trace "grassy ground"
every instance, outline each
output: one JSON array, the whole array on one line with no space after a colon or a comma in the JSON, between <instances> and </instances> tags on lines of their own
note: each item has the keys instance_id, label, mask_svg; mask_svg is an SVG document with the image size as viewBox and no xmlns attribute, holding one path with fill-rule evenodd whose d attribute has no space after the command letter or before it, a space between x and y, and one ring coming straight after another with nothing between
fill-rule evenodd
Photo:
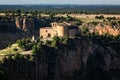
<instances>
[{"instance_id":1,"label":"grassy ground","mask_svg":"<svg viewBox=\"0 0 120 80\"><path fill-rule=\"evenodd\" d=\"M14 44L12 45L10 46L12 47L8 47L2 50L0 50L0 60L2 60L4 56L8 56L7 55L19 53L23 55L32 54L32 53L31 49L30 51L25 51L19 47L18 48L18 44Z\"/></svg>"},{"instance_id":2,"label":"grassy ground","mask_svg":"<svg viewBox=\"0 0 120 80\"><path fill-rule=\"evenodd\" d=\"M92 21L99 22L103 22L103 19L99 19L87 18L79 18L79 20L81 20L83 22L94 22Z\"/></svg>"},{"instance_id":3,"label":"grassy ground","mask_svg":"<svg viewBox=\"0 0 120 80\"><path fill-rule=\"evenodd\" d=\"M84 18L95 18L95 16L98 16L103 15L105 18L110 17L115 17L120 18L120 15L116 15L108 14L98 14L100 15L96 14L71 14L69 15L73 17Z\"/></svg>"},{"instance_id":4,"label":"grassy ground","mask_svg":"<svg viewBox=\"0 0 120 80\"><path fill-rule=\"evenodd\" d=\"M95 19L95 16L98 16L103 15L105 17L103 18L112 17L120 18L120 15L116 15L106 14L98 14L100 15L96 14L69 14L69 16L79 19L84 22L90 22L94 21L101 22L104 20L102 19ZM60 14L56 15L56 17L59 16L59 17L64 16L65 18L67 14Z\"/></svg>"},{"instance_id":5,"label":"grassy ground","mask_svg":"<svg viewBox=\"0 0 120 80\"><path fill-rule=\"evenodd\" d=\"M98 16L103 15L105 17L103 18L112 17L120 18L120 15L116 15L108 14L69 14L69 16L79 19L84 22L90 22L95 21L100 22L104 20L95 19L95 16ZM68 15L66 14L58 14L54 16L57 17L62 17L60 16L66 17ZM41 16L46 17L50 16L47 14L41 14ZM0 13L0 16L5 16L5 14L4 13ZM27 14L30 15L32 14ZM23 13L22 15L24 15Z\"/></svg>"},{"instance_id":6,"label":"grassy ground","mask_svg":"<svg viewBox=\"0 0 120 80\"><path fill-rule=\"evenodd\" d=\"M0 13L0 16L5 16L5 13Z\"/></svg>"}]
</instances>

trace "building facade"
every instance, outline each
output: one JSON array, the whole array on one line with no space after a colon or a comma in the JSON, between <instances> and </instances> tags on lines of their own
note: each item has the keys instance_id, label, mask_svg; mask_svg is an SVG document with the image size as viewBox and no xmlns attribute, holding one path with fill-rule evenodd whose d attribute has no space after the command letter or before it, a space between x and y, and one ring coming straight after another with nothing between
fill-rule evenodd
<instances>
[{"instance_id":1,"label":"building facade","mask_svg":"<svg viewBox=\"0 0 120 80\"><path fill-rule=\"evenodd\" d=\"M63 22L65 23L59 23L53 22L51 25L51 27L46 27L40 28L40 37L43 38L51 38L55 36L63 37L66 36L71 37L69 38L75 37L78 32L78 27L73 25L69 23Z\"/></svg>"}]
</instances>

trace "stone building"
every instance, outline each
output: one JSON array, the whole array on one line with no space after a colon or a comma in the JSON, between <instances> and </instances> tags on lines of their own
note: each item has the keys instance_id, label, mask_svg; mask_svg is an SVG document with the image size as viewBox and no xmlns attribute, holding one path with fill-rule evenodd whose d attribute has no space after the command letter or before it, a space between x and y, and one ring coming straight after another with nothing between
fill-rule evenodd
<instances>
[{"instance_id":1,"label":"stone building","mask_svg":"<svg viewBox=\"0 0 120 80\"><path fill-rule=\"evenodd\" d=\"M58 23L55 22L51 23L51 25L53 27L46 27L40 28L40 37L45 38L51 38L55 36L63 37L66 36L71 37L69 38L75 37L78 32L78 30L77 26L75 26L69 23L64 22L62 23Z\"/></svg>"}]
</instances>

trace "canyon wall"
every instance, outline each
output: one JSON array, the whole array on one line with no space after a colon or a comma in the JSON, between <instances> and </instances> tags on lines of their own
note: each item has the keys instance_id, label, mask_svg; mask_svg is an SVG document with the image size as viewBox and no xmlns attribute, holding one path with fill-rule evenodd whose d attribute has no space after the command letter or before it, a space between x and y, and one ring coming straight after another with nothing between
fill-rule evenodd
<instances>
[{"instance_id":1,"label":"canyon wall","mask_svg":"<svg viewBox=\"0 0 120 80\"><path fill-rule=\"evenodd\" d=\"M1 46L0 44L0 49L3 49L9 45L9 44L17 42L16 41L16 40L28 37L31 38L32 34L33 35L33 31L35 27L35 19L33 18L28 18L24 17L26 18L20 17L16 17L16 19L12 18L8 18L0 20L0 42ZM36 36L39 36L39 32L37 31L35 32L34 33Z\"/></svg>"},{"instance_id":2,"label":"canyon wall","mask_svg":"<svg viewBox=\"0 0 120 80\"><path fill-rule=\"evenodd\" d=\"M75 41L73 45L71 47L65 46L62 48L55 51L52 50L48 48L44 53L40 53L40 56L34 57L34 61L30 61L23 59L21 62L18 58L18 61L7 61L5 64L4 62L5 70L9 78L9 80L119 80L120 78L120 54L116 52L110 47L106 46L102 46L101 44L97 44L90 40L78 40L80 41ZM9 67L9 68L7 67L8 65Z\"/></svg>"},{"instance_id":3,"label":"canyon wall","mask_svg":"<svg viewBox=\"0 0 120 80\"><path fill-rule=\"evenodd\" d=\"M21 30L25 31L25 32L29 31L33 31L35 27L35 19L33 18L28 18L24 17L26 18L21 18L17 17L15 23L16 23L16 27Z\"/></svg>"}]
</instances>

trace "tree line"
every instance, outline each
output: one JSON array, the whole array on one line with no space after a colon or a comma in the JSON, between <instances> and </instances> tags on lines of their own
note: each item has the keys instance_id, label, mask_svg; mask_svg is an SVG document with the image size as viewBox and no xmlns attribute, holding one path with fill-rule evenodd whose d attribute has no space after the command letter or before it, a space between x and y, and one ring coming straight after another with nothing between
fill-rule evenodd
<instances>
[{"instance_id":1,"label":"tree line","mask_svg":"<svg viewBox=\"0 0 120 80\"><path fill-rule=\"evenodd\" d=\"M39 13L43 13L48 14L52 12L52 13L56 14L60 13L58 14L67 14L65 13L69 14L74 13L79 14L77 13L82 14L120 14L120 10L119 12L120 6L118 5L113 5L115 6L111 5L34 5L27 7L29 6L14 5L1 5L0 8L0 12L15 12L17 13L20 9L22 13L34 13L32 12Z\"/></svg>"}]
</instances>

